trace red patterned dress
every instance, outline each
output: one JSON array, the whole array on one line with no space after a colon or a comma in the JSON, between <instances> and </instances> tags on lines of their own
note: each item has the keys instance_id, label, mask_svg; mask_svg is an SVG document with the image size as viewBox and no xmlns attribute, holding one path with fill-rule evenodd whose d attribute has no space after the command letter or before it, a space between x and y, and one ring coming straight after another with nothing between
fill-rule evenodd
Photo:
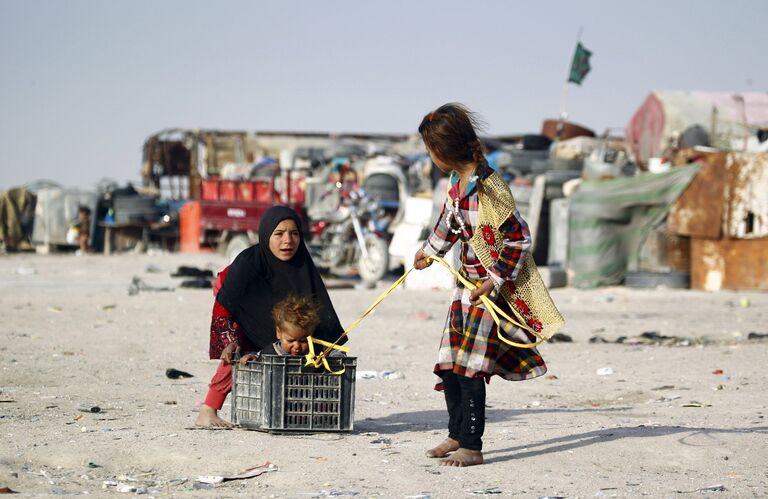
<instances>
[{"instance_id":1,"label":"red patterned dress","mask_svg":"<svg viewBox=\"0 0 768 499\"><path fill-rule=\"evenodd\" d=\"M218 301L214 299L211 322L210 332L209 355L209 359L219 359L224 348L231 342L236 341L240 345L241 351L250 352L256 350L232 317L230 312L222 305ZM229 265L219 272L213 284L213 293L214 297L217 295L229 270Z\"/></svg>"},{"instance_id":2,"label":"red patterned dress","mask_svg":"<svg viewBox=\"0 0 768 499\"><path fill-rule=\"evenodd\" d=\"M470 377L485 377L487 382L494 373L508 380L522 380L534 378L546 373L546 365L536 348L520 348L509 345L498 338L497 327L492 317L483 304L474 307L470 302L471 291L457 281L455 287L434 370L436 374L444 370L452 370L455 374ZM478 214L477 178L483 179L494 171L487 167L482 167L468 184L464 193L459 193L459 176L454 172L451 177L451 187L439 219L432 233L422 248L427 255L444 256L456 242L460 242L461 273L472 282L494 280L495 288L490 297L509 315L514 318L506 302L498 293L500 286L514 286L514 281L529 253L531 238L527 224L515 210L499 229L504 238L503 251L491 254L497 261L492 269L485 269L468 242L477 228ZM526 331L517 327L501 318L501 323L506 337L518 343L532 343L537 339ZM495 238L491 230L484 230L483 235L489 244L494 244L487 238ZM458 209L458 218L451 214ZM441 383L437 383L436 389L441 389Z\"/></svg>"}]
</instances>

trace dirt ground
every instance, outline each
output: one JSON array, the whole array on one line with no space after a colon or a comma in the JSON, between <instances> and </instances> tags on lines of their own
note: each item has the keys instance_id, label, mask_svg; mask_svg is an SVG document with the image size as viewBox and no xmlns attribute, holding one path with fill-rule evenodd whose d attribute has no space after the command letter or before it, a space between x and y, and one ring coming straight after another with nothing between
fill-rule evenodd
<instances>
[{"instance_id":1,"label":"dirt ground","mask_svg":"<svg viewBox=\"0 0 768 499\"><path fill-rule=\"evenodd\" d=\"M555 289L552 294L568 322L564 330L574 342L546 344L540 349L550 369L546 376L522 383L493 379L488 388L485 465L465 469L440 467L423 452L446 435L447 418L441 393L434 392L432 370L450 291L395 290L351 335L350 345L362 371L398 371L397 379L358 379L356 385L354 432L342 434L276 435L239 429L231 431L190 430L216 364L206 358L212 296L210 290L179 288L180 279L169 276L180 264L218 270L225 262L217 254L183 255L178 254L91 256L25 254L0 256L0 366L0 485L31 496L143 494L160 497L398 497L402 498L521 497L747 497L768 495L768 394L764 369L768 359L768 340L748 339L749 333L768 334L768 293L611 289ZM388 285L382 282L376 290L335 289L330 292L343 323L348 326ZM197 483L198 476L228 474L261 464L270 460L278 469L257 477L214 485ZM127 292L134 275L150 286L173 286L176 290ZM648 332L683 338L665 340L663 345L642 343L635 337ZM193 378L173 380L166 377L167 367L193 373ZM100 413L80 412L79 404L99 405ZM589 342L599 336L605 343Z\"/></svg>"}]
</instances>

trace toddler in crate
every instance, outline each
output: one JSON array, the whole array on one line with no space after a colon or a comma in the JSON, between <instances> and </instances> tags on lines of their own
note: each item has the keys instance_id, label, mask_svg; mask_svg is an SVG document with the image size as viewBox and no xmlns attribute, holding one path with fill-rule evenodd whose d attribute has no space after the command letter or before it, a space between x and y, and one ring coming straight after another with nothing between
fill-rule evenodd
<instances>
[{"instance_id":1,"label":"toddler in crate","mask_svg":"<svg viewBox=\"0 0 768 499\"><path fill-rule=\"evenodd\" d=\"M309 296L291 294L276 304L273 309L271 314L276 326L276 334L277 340L257 353L250 353L243 355L240 359L241 365L254 360L259 355L302 356L308 352L308 339L320 322L320 306Z\"/></svg>"}]
</instances>

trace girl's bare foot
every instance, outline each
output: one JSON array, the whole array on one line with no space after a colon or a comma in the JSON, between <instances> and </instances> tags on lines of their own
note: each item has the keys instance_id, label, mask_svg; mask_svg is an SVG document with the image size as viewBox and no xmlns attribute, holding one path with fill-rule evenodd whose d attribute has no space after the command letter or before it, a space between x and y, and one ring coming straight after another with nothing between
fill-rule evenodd
<instances>
[{"instance_id":1,"label":"girl's bare foot","mask_svg":"<svg viewBox=\"0 0 768 499\"><path fill-rule=\"evenodd\" d=\"M447 456L451 452L458 450L460 447L459 442L451 438L447 438L439 444L434 448L427 451L425 456L432 458L442 458Z\"/></svg>"},{"instance_id":2,"label":"girl's bare foot","mask_svg":"<svg viewBox=\"0 0 768 499\"><path fill-rule=\"evenodd\" d=\"M483 464L483 456L481 451L471 450L463 448L459 448L449 456L441 460L440 465L443 466L450 466L463 467Z\"/></svg>"},{"instance_id":3,"label":"girl's bare foot","mask_svg":"<svg viewBox=\"0 0 768 499\"><path fill-rule=\"evenodd\" d=\"M200 412L195 422L196 426L211 428L232 428L233 424L219 417L216 409L206 405L202 405Z\"/></svg>"}]
</instances>

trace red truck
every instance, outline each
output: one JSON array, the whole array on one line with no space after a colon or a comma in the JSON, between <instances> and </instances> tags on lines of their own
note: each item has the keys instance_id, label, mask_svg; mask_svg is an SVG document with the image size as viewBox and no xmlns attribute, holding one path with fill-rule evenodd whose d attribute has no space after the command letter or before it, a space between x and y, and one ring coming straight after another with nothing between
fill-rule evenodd
<instances>
[{"instance_id":1,"label":"red truck","mask_svg":"<svg viewBox=\"0 0 768 499\"><path fill-rule=\"evenodd\" d=\"M259 223L264 211L276 204L283 204L291 207L306 221L303 183L294 171L281 171L276 162L255 162L256 151L250 144L248 132L234 131L169 129L150 136L144 143L142 173L144 187L153 191L162 199L179 207L180 251L195 251L204 248L218 249L232 259L242 250L256 242ZM243 180L226 180L222 175L238 177ZM267 158L269 151L261 150L261 154Z\"/></svg>"}]
</instances>

